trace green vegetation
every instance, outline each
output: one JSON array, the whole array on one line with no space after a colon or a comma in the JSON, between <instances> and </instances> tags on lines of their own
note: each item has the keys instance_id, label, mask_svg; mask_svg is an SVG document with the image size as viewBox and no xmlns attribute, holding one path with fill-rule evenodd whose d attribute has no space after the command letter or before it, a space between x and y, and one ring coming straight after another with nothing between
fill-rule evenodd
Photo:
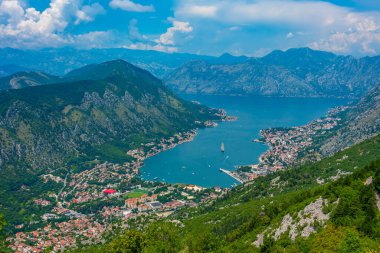
<instances>
[{"instance_id":1,"label":"green vegetation","mask_svg":"<svg viewBox=\"0 0 380 253\"><path fill-rule=\"evenodd\" d=\"M60 83L0 92L0 119L3 123L0 128L0 159L1 163L0 178L0 211L3 212L8 222L13 225L26 224L33 220L32 214L40 216L48 210L33 205L33 200L50 191L58 192L63 185L63 180L68 173L76 173L85 170L98 163L107 161L120 164L131 161L131 157L125 153L129 150L139 147L143 144L198 127L195 121L202 121L219 118L213 114L218 111L185 101L175 95L164 86L162 82L147 72L123 61L112 61L79 69L60 79ZM51 180L44 182L40 176L52 173L62 179L57 183Z\"/></svg>"},{"instance_id":2,"label":"green vegetation","mask_svg":"<svg viewBox=\"0 0 380 253\"><path fill-rule=\"evenodd\" d=\"M6 237L5 228L7 224L7 222L5 220L4 215L0 213L0 252L9 252L7 248Z\"/></svg>"},{"instance_id":3,"label":"green vegetation","mask_svg":"<svg viewBox=\"0 0 380 253\"><path fill-rule=\"evenodd\" d=\"M144 194L148 194L148 191L139 189L135 190L126 194L125 195L126 198L139 198Z\"/></svg>"},{"instance_id":4,"label":"green vegetation","mask_svg":"<svg viewBox=\"0 0 380 253\"><path fill-rule=\"evenodd\" d=\"M199 208L183 210L169 218L182 221L179 226L166 222L153 223L145 228L139 230L133 229L127 232L138 236L139 248L136 252L342 252L378 252L380 248L380 214L375 202L375 194L380 188L380 138L376 137L314 164L310 164L272 174L257 180L252 184L238 187L225 197L211 206L203 206ZM289 214L296 219L297 213L319 198L327 201L323 208L323 213L329 213L330 219L324 224L315 220L313 226L316 232L307 237L297 236L294 241L289 238L289 233L285 233L276 240L268 235L270 230L279 227L285 214ZM128 246L119 247L119 245L136 245L134 237L122 235L105 244L77 250L76 252L130 252ZM337 174L338 169L352 173L334 181L330 177ZM263 243L260 249L253 245L260 233L264 233ZM271 185L272 180L280 176L279 182L289 182L278 186ZM326 180L326 184L320 185L314 181L317 176ZM293 176L295 181L299 179L299 184L293 183ZM170 230L166 230L168 224L172 226ZM302 227L297 228L301 231Z\"/></svg>"}]
</instances>

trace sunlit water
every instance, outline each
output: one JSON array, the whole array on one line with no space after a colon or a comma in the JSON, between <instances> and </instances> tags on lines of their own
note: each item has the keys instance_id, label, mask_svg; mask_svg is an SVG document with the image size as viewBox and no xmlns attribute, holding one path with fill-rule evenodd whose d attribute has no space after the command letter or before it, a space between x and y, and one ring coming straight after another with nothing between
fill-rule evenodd
<instances>
[{"instance_id":1,"label":"sunlit water","mask_svg":"<svg viewBox=\"0 0 380 253\"><path fill-rule=\"evenodd\" d=\"M349 102L341 99L299 98L274 98L252 97L212 96L188 95L183 98L190 100L195 100L212 107L226 109L229 115L236 115L239 119L235 122L221 122L218 127L213 128L199 129L198 134L192 142L179 145L173 149L163 152L144 161L145 165L142 169L142 178L151 180L155 179L172 183L183 183L194 184L207 187L214 186L228 187L237 182L229 176L220 172L219 168L233 170L235 165L240 165L257 163L259 155L267 150L267 145L252 142L252 139L260 137L259 130L272 127L301 125L326 114L329 108ZM222 141L225 145L225 153L219 151Z\"/></svg>"}]
</instances>

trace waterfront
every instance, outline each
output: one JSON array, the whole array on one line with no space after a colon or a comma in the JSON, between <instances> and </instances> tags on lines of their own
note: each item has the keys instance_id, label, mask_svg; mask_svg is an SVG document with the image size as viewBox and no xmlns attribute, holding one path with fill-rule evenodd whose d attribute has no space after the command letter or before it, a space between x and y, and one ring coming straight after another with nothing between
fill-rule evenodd
<instances>
[{"instance_id":1,"label":"waterfront","mask_svg":"<svg viewBox=\"0 0 380 253\"><path fill-rule=\"evenodd\" d=\"M269 148L264 144L252 142L252 138L260 138L259 131L270 127L284 127L302 125L326 114L329 108L346 104L348 100L317 98L274 98L252 97L210 96L192 96L186 95L184 99L195 100L209 106L226 109L229 114L239 117L238 121L232 122L222 122L215 128L200 129L192 142L185 143L145 160L141 170L143 178L151 180L155 179L173 183L189 183L207 187L212 186L219 186L228 187L238 182L226 174L220 172L220 168L233 170L235 165L240 165L257 163L260 155ZM225 153L219 151L222 141L225 145Z\"/></svg>"}]
</instances>

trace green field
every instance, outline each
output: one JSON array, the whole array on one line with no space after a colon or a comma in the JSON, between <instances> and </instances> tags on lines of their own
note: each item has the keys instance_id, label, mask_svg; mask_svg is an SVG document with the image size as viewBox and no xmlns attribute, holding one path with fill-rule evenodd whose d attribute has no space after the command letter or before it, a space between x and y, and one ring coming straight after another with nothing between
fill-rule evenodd
<instances>
[{"instance_id":1,"label":"green field","mask_svg":"<svg viewBox=\"0 0 380 253\"><path fill-rule=\"evenodd\" d=\"M140 198L143 194L147 194L149 192L145 190L137 189L139 190L135 190L126 194L125 197L126 199L131 198Z\"/></svg>"}]
</instances>

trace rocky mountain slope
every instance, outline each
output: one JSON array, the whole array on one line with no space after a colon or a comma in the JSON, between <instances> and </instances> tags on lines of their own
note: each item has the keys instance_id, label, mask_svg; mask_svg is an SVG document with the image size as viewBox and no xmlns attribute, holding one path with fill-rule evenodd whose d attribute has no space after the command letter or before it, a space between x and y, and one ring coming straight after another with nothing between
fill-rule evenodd
<instances>
[{"instance_id":1,"label":"rocky mountain slope","mask_svg":"<svg viewBox=\"0 0 380 253\"><path fill-rule=\"evenodd\" d=\"M54 83L56 83L60 81L60 77L50 75L42 72L22 71L24 72L18 72L2 78L0 78L0 90L17 89L23 88L31 86L36 86Z\"/></svg>"},{"instance_id":2,"label":"rocky mountain slope","mask_svg":"<svg viewBox=\"0 0 380 253\"><path fill-rule=\"evenodd\" d=\"M35 170L60 164L74 158L85 157L92 159L96 157L103 159L128 159L125 153L130 147L153 138L158 138L199 126L195 122L215 118L213 110L180 99L164 87L160 81L148 72L121 60L119 60L83 68L71 73L64 83L54 84L0 92L0 167L1 174L15 171L24 168Z\"/></svg>"},{"instance_id":3,"label":"rocky mountain slope","mask_svg":"<svg viewBox=\"0 0 380 253\"><path fill-rule=\"evenodd\" d=\"M254 95L296 97L358 97L380 82L380 56L372 57L366 57L358 59L350 56L338 56L328 52L316 51L306 48L298 48L285 51L275 51L262 58L253 58L243 62L228 65L199 60L187 63L165 77L165 81L168 86L181 93L223 94L228 95Z\"/></svg>"},{"instance_id":4,"label":"rocky mountain slope","mask_svg":"<svg viewBox=\"0 0 380 253\"><path fill-rule=\"evenodd\" d=\"M319 143L321 152L324 155L330 155L338 151L351 146L352 145L376 135L380 134L380 83L366 95L350 108L343 112L340 116L342 118L337 129L335 129L329 134Z\"/></svg>"}]
</instances>

